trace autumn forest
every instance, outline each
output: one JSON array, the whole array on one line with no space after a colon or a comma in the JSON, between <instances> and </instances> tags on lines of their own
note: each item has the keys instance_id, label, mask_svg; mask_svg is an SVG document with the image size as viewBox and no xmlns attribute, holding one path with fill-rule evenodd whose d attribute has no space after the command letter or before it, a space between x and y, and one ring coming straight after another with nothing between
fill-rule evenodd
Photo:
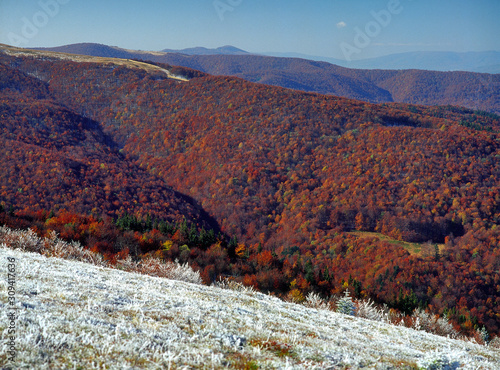
<instances>
[{"instance_id":1,"label":"autumn forest","mask_svg":"<svg viewBox=\"0 0 500 370\"><path fill-rule=\"evenodd\" d=\"M464 334L484 326L494 337L500 333L500 115L456 106L429 106L394 103L373 104L361 101L253 83L235 77L213 76L187 68L153 63L150 70L121 61L79 62L46 53L16 53L0 48L0 223L16 228L32 228L42 236L55 229L63 239L76 240L112 261L128 255L137 260L149 254L164 259L190 263L208 284L223 277L299 302L311 291L326 297L348 290L356 297L368 297L408 314L418 307L448 317ZM187 81L170 78L164 70Z\"/></svg>"}]
</instances>

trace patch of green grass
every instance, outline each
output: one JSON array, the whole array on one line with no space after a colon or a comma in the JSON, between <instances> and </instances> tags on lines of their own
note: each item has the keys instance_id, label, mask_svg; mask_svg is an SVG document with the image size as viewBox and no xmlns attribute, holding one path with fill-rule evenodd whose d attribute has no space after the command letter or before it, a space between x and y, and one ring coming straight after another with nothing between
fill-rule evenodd
<instances>
[{"instance_id":1,"label":"patch of green grass","mask_svg":"<svg viewBox=\"0 0 500 370\"><path fill-rule=\"evenodd\" d=\"M375 238L395 245L403 248L407 250L410 254L415 255L420 254L422 245L419 243L412 243L393 239L385 235L379 233L373 232L357 231L352 232L348 232L347 234L362 238Z\"/></svg>"}]
</instances>

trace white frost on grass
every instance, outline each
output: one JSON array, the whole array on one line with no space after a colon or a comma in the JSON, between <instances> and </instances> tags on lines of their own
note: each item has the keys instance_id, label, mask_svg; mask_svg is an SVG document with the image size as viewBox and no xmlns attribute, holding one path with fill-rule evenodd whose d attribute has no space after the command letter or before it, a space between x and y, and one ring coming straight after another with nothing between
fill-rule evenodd
<instances>
[{"instance_id":1,"label":"white frost on grass","mask_svg":"<svg viewBox=\"0 0 500 370\"><path fill-rule=\"evenodd\" d=\"M493 348L437 336L423 332L290 303L253 291L229 290L154 277L57 258L48 258L39 254L0 248L0 284L2 293L0 297L0 367L32 369L75 368L95 369L186 368L286 368L290 369L359 368L391 368L408 367L484 369L498 369L500 352ZM6 355L7 343L7 256L16 258L16 304L19 309L16 344L18 352L15 363L9 363Z\"/></svg>"}]
</instances>

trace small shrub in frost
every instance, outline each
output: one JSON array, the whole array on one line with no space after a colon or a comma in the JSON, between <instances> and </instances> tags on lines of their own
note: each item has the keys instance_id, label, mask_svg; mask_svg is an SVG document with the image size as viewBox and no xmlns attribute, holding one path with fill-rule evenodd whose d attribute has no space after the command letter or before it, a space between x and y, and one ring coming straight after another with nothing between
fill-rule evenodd
<instances>
[{"instance_id":1,"label":"small shrub in frost","mask_svg":"<svg viewBox=\"0 0 500 370\"><path fill-rule=\"evenodd\" d=\"M149 258L142 260L138 263L136 272L148 275L160 277L192 283L198 284L202 284L202 280L199 272L195 271L189 266L187 262L183 265L179 264L177 260L174 263L170 262L164 262L156 258L149 257Z\"/></svg>"},{"instance_id":2,"label":"small shrub in frost","mask_svg":"<svg viewBox=\"0 0 500 370\"><path fill-rule=\"evenodd\" d=\"M77 242L68 242L58 239L56 232L52 231L49 238L45 238L45 248L41 253L49 257L53 257L79 261L89 263L98 266L108 266L101 255L85 249Z\"/></svg>"},{"instance_id":3,"label":"small shrub in frost","mask_svg":"<svg viewBox=\"0 0 500 370\"><path fill-rule=\"evenodd\" d=\"M107 266L101 255L85 249L77 242L73 242L69 243L58 238L56 232L52 231L48 237L44 238L39 237L32 229L24 230L12 230L3 226L0 230L0 240L5 247L12 249L19 249L23 251L39 253L48 257L55 257L80 261L90 263L99 266Z\"/></svg>"},{"instance_id":4,"label":"small shrub in frost","mask_svg":"<svg viewBox=\"0 0 500 370\"><path fill-rule=\"evenodd\" d=\"M15 249L19 249L23 251L40 253L44 248L44 244L42 239L36 235L36 233L31 229L23 231L16 231L4 226L0 228L0 241L5 244L6 244L8 248Z\"/></svg>"},{"instance_id":5,"label":"small shrub in frost","mask_svg":"<svg viewBox=\"0 0 500 370\"><path fill-rule=\"evenodd\" d=\"M365 300L361 300L356 302L356 316L370 320L388 323L392 323L389 312L383 310L376 307L373 301L369 299Z\"/></svg>"},{"instance_id":6,"label":"small shrub in frost","mask_svg":"<svg viewBox=\"0 0 500 370\"><path fill-rule=\"evenodd\" d=\"M421 309L416 309L413 314L413 323L412 328L418 330L422 330L434 334L446 337L454 338L458 338L459 334L454 328L452 324L451 324L446 317L440 317L436 315L432 315L428 313Z\"/></svg>"},{"instance_id":7,"label":"small shrub in frost","mask_svg":"<svg viewBox=\"0 0 500 370\"><path fill-rule=\"evenodd\" d=\"M352 299L349 294L348 290L345 291L345 296L339 299L337 303L337 312L340 313L348 315L354 316L356 308L354 303Z\"/></svg>"},{"instance_id":8,"label":"small shrub in frost","mask_svg":"<svg viewBox=\"0 0 500 370\"><path fill-rule=\"evenodd\" d=\"M479 329L476 329L472 336L468 338L462 338L460 339L465 339L472 343L482 345L487 345L492 347L496 346L492 339L491 341L489 335L489 334L485 327L483 327ZM497 341L497 345L500 344ZM495 338L493 339L497 339L499 338ZM493 346L492 344L493 341Z\"/></svg>"},{"instance_id":9,"label":"small shrub in frost","mask_svg":"<svg viewBox=\"0 0 500 370\"><path fill-rule=\"evenodd\" d=\"M459 337L459 333L455 330L453 326L446 317L441 317L437 319L434 333L443 336L455 339Z\"/></svg>"},{"instance_id":10,"label":"small shrub in frost","mask_svg":"<svg viewBox=\"0 0 500 370\"><path fill-rule=\"evenodd\" d=\"M485 327L480 328L482 329L477 329L477 335L482 343L480 344L487 344L489 340L489 336L488 332Z\"/></svg>"},{"instance_id":11,"label":"small shrub in frost","mask_svg":"<svg viewBox=\"0 0 500 370\"><path fill-rule=\"evenodd\" d=\"M240 292L249 293L255 293L255 290L253 286L246 286L241 283L234 280L225 278L221 278L221 279L213 284L213 286L223 289L226 289Z\"/></svg>"},{"instance_id":12,"label":"small shrub in frost","mask_svg":"<svg viewBox=\"0 0 500 370\"><path fill-rule=\"evenodd\" d=\"M125 271L137 271L138 269L138 264L132 260L131 255L126 255L128 256L124 259L117 260L115 266L116 268L121 269Z\"/></svg>"},{"instance_id":13,"label":"small shrub in frost","mask_svg":"<svg viewBox=\"0 0 500 370\"><path fill-rule=\"evenodd\" d=\"M305 299L302 293L299 289L292 289L287 295L285 298L286 301L298 304L302 304L305 300Z\"/></svg>"},{"instance_id":14,"label":"small shrub in frost","mask_svg":"<svg viewBox=\"0 0 500 370\"><path fill-rule=\"evenodd\" d=\"M319 294L311 292L307 296L304 303L305 306L317 309L329 309L329 307L328 302L323 299L319 296Z\"/></svg>"}]
</instances>

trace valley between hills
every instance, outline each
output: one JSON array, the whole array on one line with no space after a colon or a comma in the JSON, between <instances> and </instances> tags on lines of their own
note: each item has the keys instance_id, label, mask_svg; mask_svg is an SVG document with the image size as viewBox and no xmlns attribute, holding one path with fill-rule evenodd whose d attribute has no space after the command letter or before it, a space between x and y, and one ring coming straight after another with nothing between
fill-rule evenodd
<instances>
[{"instance_id":1,"label":"valley between hills","mask_svg":"<svg viewBox=\"0 0 500 370\"><path fill-rule=\"evenodd\" d=\"M207 285L225 278L296 303L304 302L311 292L325 298L349 292L354 298L370 298L409 317L418 308L449 320L456 331L473 338L484 329L490 341L500 334L500 121L496 83L499 75L451 74L400 71L381 74L367 71L355 80L365 86L360 90L347 83L348 70L338 85L360 92L355 98L335 96L333 91L269 84L276 77L256 83L244 73L239 77L213 74L168 62L83 56L44 50L29 50L0 45L0 223L14 229L31 229L42 238L54 231L65 240L77 241L92 252L101 254L110 265L128 257L138 261L149 257L189 264ZM451 94L438 98L421 89L449 85ZM375 79L393 91L381 100ZM474 92L486 93L477 105L468 107ZM236 65L225 55L219 61ZM239 65L251 65L252 58ZM411 253L404 246L416 246ZM391 102L398 93L400 102Z\"/></svg>"}]
</instances>

